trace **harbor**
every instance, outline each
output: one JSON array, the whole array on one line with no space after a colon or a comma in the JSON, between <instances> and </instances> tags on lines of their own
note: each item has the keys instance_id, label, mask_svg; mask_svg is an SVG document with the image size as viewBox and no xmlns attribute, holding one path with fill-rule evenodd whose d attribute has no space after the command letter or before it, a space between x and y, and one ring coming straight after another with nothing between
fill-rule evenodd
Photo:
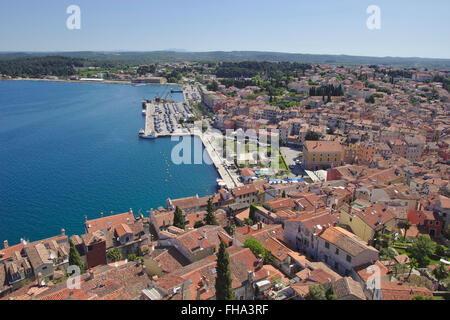
<instances>
[{"instance_id":1,"label":"harbor","mask_svg":"<svg viewBox=\"0 0 450 320\"><path fill-rule=\"evenodd\" d=\"M180 119L190 119L194 114L186 102L176 102L167 99L167 94L163 99L158 97L152 100L142 100L142 114L145 118L145 122L144 129L139 129L139 137L143 139L155 139L159 137L191 135L192 136L198 136L201 140L221 179L216 180L218 187L223 187L232 188L243 185L239 180L238 174L232 171L226 163L222 156L212 144L214 137L206 133L202 133L200 128L184 128L180 123ZM176 92L183 92L184 97L190 96L184 89ZM195 92L190 95L194 96Z\"/></svg>"}]
</instances>

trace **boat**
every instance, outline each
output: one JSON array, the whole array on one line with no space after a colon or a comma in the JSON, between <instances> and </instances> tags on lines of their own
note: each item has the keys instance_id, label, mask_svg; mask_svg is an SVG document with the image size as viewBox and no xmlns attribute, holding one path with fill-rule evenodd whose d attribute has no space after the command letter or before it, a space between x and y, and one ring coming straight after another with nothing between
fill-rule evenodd
<instances>
[{"instance_id":1,"label":"boat","mask_svg":"<svg viewBox=\"0 0 450 320\"><path fill-rule=\"evenodd\" d=\"M143 139L155 139L156 137L157 136L151 133L147 135L145 135L145 131L142 129L140 129L139 132L139 137Z\"/></svg>"},{"instance_id":2,"label":"boat","mask_svg":"<svg viewBox=\"0 0 450 320\"><path fill-rule=\"evenodd\" d=\"M219 189L223 187L226 187L226 184L222 179L218 178L217 180L216 178L217 186Z\"/></svg>"},{"instance_id":3,"label":"boat","mask_svg":"<svg viewBox=\"0 0 450 320\"><path fill-rule=\"evenodd\" d=\"M142 115L145 116L146 115L146 111L144 108L142 111Z\"/></svg>"},{"instance_id":4,"label":"boat","mask_svg":"<svg viewBox=\"0 0 450 320\"><path fill-rule=\"evenodd\" d=\"M180 89L175 89L171 88L170 92L173 93L181 93L184 91Z\"/></svg>"}]
</instances>

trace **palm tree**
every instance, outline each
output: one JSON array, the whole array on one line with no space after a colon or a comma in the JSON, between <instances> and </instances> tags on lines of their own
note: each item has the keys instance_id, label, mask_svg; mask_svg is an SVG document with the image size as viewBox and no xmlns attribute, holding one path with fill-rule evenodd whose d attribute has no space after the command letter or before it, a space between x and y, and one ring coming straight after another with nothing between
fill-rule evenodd
<instances>
[{"instance_id":1,"label":"palm tree","mask_svg":"<svg viewBox=\"0 0 450 320\"><path fill-rule=\"evenodd\" d=\"M410 268L409 273L407 279L408 281L410 277L413 269L418 267L418 263L416 259L412 258L410 260Z\"/></svg>"},{"instance_id":2,"label":"palm tree","mask_svg":"<svg viewBox=\"0 0 450 320\"><path fill-rule=\"evenodd\" d=\"M407 220L402 223L402 227L403 227L405 231L404 232L404 240L406 240L406 234L409 229L412 225L410 221L408 220Z\"/></svg>"}]
</instances>

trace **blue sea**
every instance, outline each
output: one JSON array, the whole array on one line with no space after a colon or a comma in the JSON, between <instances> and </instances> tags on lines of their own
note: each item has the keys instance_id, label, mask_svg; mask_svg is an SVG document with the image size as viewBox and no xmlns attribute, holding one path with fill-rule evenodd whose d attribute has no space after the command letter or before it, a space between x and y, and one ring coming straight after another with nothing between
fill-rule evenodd
<instances>
[{"instance_id":1,"label":"blue sea","mask_svg":"<svg viewBox=\"0 0 450 320\"><path fill-rule=\"evenodd\" d=\"M144 127L144 118L141 114L141 102L143 98L150 99L157 95L162 97L169 88L164 86L135 86L123 84L77 83L32 81L0 81L0 240L8 240L11 245L18 242L20 238L35 240L60 234L63 227L68 235L83 233L84 215L90 219L100 217L100 212L122 213L132 208L136 216L140 212L147 216L149 209L164 206L168 197L175 198L196 195L203 196L215 193L217 173L214 166L205 164L177 165L172 163L170 157L172 149L177 143L168 138L145 140L137 138L139 129ZM172 100L183 101L181 93L173 93Z\"/></svg>"}]
</instances>

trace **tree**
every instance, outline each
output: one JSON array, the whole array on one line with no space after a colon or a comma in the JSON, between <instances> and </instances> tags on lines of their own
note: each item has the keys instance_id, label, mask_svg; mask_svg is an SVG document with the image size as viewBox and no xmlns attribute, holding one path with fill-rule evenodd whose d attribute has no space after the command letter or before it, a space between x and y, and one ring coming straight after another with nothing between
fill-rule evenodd
<instances>
[{"instance_id":1,"label":"tree","mask_svg":"<svg viewBox=\"0 0 450 320\"><path fill-rule=\"evenodd\" d=\"M428 257L434 253L435 247L435 242L431 240L428 236L422 235L417 239L415 239L412 245L408 249L412 258L416 259L420 267L426 267L428 264Z\"/></svg>"},{"instance_id":2,"label":"tree","mask_svg":"<svg viewBox=\"0 0 450 320\"><path fill-rule=\"evenodd\" d=\"M207 205L207 213L204 219L205 224L208 225L216 225L218 224L214 213L214 207L212 202L212 198L211 196L208 200Z\"/></svg>"},{"instance_id":3,"label":"tree","mask_svg":"<svg viewBox=\"0 0 450 320\"><path fill-rule=\"evenodd\" d=\"M433 300L433 297L431 296L415 295L414 295L411 300Z\"/></svg>"},{"instance_id":4,"label":"tree","mask_svg":"<svg viewBox=\"0 0 450 320\"><path fill-rule=\"evenodd\" d=\"M410 221L408 220L401 222L401 226L404 230L404 241L406 238L406 234L409 229L412 225Z\"/></svg>"},{"instance_id":5,"label":"tree","mask_svg":"<svg viewBox=\"0 0 450 320\"><path fill-rule=\"evenodd\" d=\"M79 267L80 269L80 274L84 273L84 264L82 263L80 255L78 251L71 240L69 240L70 249L69 254L69 265L75 265Z\"/></svg>"},{"instance_id":6,"label":"tree","mask_svg":"<svg viewBox=\"0 0 450 320\"><path fill-rule=\"evenodd\" d=\"M450 240L450 226L448 226L445 231L444 234L445 238L448 240Z\"/></svg>"},{"instance_id":7,"label":"tree","mask_svg":"<svg viewBox=\"0 0 450 320\"><path fill-rule=\"evenodd\" d=\"M410 265L409 273L407 279L408 281L410 277L413 269L418 267L419 265L418 261L414 258L411 258L410 261L409 267Z\"/></svg>"},{"instance_id":8,"label":"tree","mask_svg":"<svg viewBox=\"0 0 450 320\"><path fill-rule=\"evenodd\" d=\"M433 270L433 274L436 279L440 282L440 281L445 279L450 276L450 272L449 271L443 263L441 263Z\"/></svg>"},{"instance_id":9,"label":"tree","mask_svg":"<svg viewBox=\"0 0 450 320\"><path fill-rule=\"evenodd\" d=\"M256 211L257 207L255 204L251 204L249 214L249 219L252 221L252 225L256 223L257 223Z\"/></svg>"},{"instance_id":10,"label":"tree","mask_svg":"<svg viewBox=\"0 0 450 320\"><path fill-rule=\"evenodd\" d=\"M110 250L109 250L107 254L108 259L114 262L119 261L122 259L122 255L118 249L114 248Z\"/></svg>"},{"instance_id":11,"label":"tree","mask_svg":"<svg viewBox=\"0 0 450 320\"><path fill-rule=\"evenodd\" d=\"M253 238L247 238L244 243L244 248L249 248L256 257L260 255L262 256L264 260L264 264L271 264L273 261L273 257L271 253L263 247L261 243L257 240Z\"/></svg>"},{"instance_id":12,"label":"tree","mask_svg":"<svg viewBox=\"0 0 450 320\"><path fill-rule=\"evenodd\" d=\"M130 261L136 261L137 257L136 254L130 254L127 256L127 260Z\"/></svg>"},{"instance_id":13,"label":"tree","mask_svg":"<svg viewBox=\"0 0 450 320\"><path fill-rule=\"evenodd\" d=\"M320 139L321 135L320 133L312 131L308 131L305 137L305 140L312 141L310 140L317 141Z\"/></svg>"},{"instance_id":14,"label":"tree","mask_svg":"<svg viewBox=\"0 0 450 320\"><path fill-rule=\"evenodd\" d=\"M174 214L174 221L173 225L178 228L183 229L185 229L185 218L181 209L177 206L176 206Z\"/></svg>"},{"instance_id":15,"label":"tree","mask_svg":"<svg viewBox=\"0 0 450 320\"><path fill-rule=\"evenodd\" d=\"M217 256L217 263L216 270L217 276L215 284L216 296L216 300L234 300L234 295L232 287L232 281L231 276L230 265L229 254L226 249L225 242L221 241L219 249Z\"/></svg>"},{"instance_id":16,"label":"tree","mask_svg":"<svg viewBox=\"0 0 450 320\"><path fill-rule=\"evenodd\" d=\"M204 224L203 222L199 220L200 221L196 221L194 224L194 228L199 228L205 225Z\"/></svg>"},{"instance_id":17,"label":"tree","mask_svg":"<svg viewBox=\"0 0 450 320\"><path fill-rule=\"evenodd\" d=\"M326 296L327 300L337 300L337 298L334 294L334 292L332 286L330 285L328 289L326 291Z\"/></svg>"},{"instance_id":18,"label":"tree","mask_svg":"<svg viewBox=\"0 0 450 320\"><path fill-rule=\"evenodd\" d=\"M313 285L309 286L309 293L305 296L305 300L327 300L325 291L324 287L320 284L318 285Z\"/></svg>"}]
</instances>

